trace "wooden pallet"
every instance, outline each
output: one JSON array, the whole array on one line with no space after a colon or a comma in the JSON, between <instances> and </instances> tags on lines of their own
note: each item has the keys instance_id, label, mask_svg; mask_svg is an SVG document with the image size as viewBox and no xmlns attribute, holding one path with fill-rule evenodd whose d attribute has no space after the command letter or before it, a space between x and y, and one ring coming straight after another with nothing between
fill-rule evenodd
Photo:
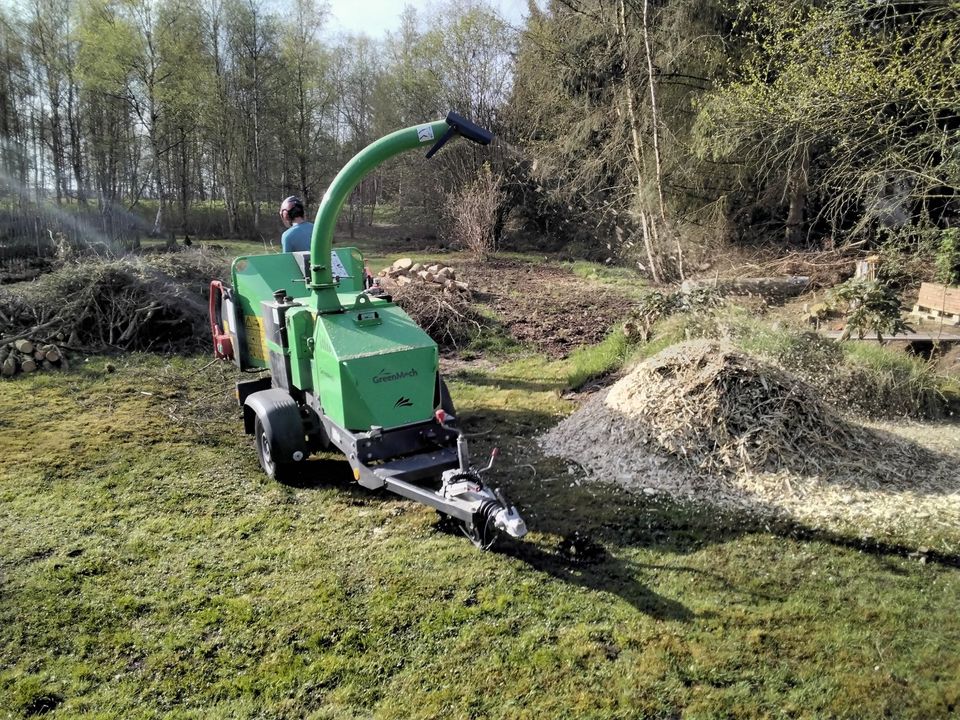
<instances>
[{"instance_id":1,"label":"wooden pallet","mask_svg":"<svg viewBox=\"0 0 960 720\"><path fill-rule=\"evenodd\" d=\"M910 314L922 321L929 321L937 323L942 323L946 325L960 325L960 314L945 311L916 304Z\"/></svg>"},{"instance_id":2,"label":"wooden pallet","mask_svg":"<svg viewBox=\"0 0 960 720\"><path fill-rule=\"evenodd\" d=\"M925 309L960 315L960 287L924 282L920 287L917 305Z\"/></svg>"}]
</instances>

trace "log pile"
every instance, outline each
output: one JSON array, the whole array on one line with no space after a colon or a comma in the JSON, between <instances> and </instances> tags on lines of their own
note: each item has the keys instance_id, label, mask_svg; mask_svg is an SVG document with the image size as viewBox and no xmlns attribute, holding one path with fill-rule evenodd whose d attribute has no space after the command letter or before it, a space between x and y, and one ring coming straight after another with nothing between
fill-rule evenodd
<instances>
[{"instance_id":1,"label":"log pile","mask_svg":"<svg viewBox=\"0 0 960 720\"><path fill-rule=\"evenodd\" d=\"M721 279L685 280L682 285L681 290L685 295L701 288L711 288L723 295L755 295L763 297L780 298L787 298L799 295L806 291L810 286L811 280L810 276L787 276L785 277L764 277Z\"/></svg>"},{"instance_id":2,"label":"log pile","mask_svg":"<svg viewBox=\"0 0 960 720\"><path fill-rule=\"evenodd\" d=\"M54 344L35 342L25 337L12 342L0 345L0 377L8 378L20 373L31 373L43 370L65 370L69 368L68 361L61 348Z\"/></svg>"},{"instance_id":3,"label":"log pile","mask_svg":"<svg viewBox=\"0 0 960 720\"><path fill-rule=\"evenodd\" d=\"M389 292L413 284L420 284L442 290L448 294L469 294L469 284L457 278L457 273L453 268L442 263L426 263L415 262L409 258L403 258L396 261L387 269L381 271L378 275L380 287Z\"/></svg>"}]
</instances>

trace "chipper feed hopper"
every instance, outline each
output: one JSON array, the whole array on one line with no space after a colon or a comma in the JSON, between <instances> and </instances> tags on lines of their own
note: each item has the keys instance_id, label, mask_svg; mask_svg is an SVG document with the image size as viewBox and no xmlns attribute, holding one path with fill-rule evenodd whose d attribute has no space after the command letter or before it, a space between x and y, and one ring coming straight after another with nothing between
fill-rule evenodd
<instances>
[{"instance_id":1,"label":"chipper feed hopper","mask_svg":"<svg viewBox=\"0 0 960 720\"><path fill-rule=\"evenodd\" d=\"M403 129L375 141L352 158L335 178L322 199L314 226L310 251L238 257L232 265L232 283L211 282L210 310L215 356L235 362L241 370L261 371L259 378L236 383L246 433L252 434L261 466L270 477L283 482L310 472L309 454L335 447L346 456L357 482L366 488L384 488L426 505L459 522L467 536L479 547L488 548L500 532L519 538L527 532L524 521L500 491L486 485L481 477L494 461L479 470L471 464L466 440L458 427L455 410L440 374L437 345L390 297L366 287L363 257L356 248L331 248L336 220L347 197L366 174L396 154L428 145L427 159L456 135L486 146L492 134L451 112L446 119Z\"/></svg>"}]
</instances>

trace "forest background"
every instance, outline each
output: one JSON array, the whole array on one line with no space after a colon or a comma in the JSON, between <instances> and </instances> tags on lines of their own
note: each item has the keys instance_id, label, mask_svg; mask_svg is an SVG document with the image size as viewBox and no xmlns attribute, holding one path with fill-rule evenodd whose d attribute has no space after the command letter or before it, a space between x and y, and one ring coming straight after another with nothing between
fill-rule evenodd
<instances>
[{"instance_id":1,"label":"forest background","mask_svg":"<svg viewBox=\"0 0 960 720\"><path fill-rule=\"evenodd\" d=\"M382 166L357 188L343 217L351 234L382 210L407 223L435 224L459 192L488 192L497 205L497 238L505 243L503 228L591 257L629 262L656 281L677 279L729 243L813 249L855 244L923 254L956 244L960 72L953 60L960 52L960 15L956 2L883 0L529 0L524 27L511 26L481 1L406 7L397 30L380 39L325 31L328 9L318 0L296 0L282 7L257 0L38 0L0 6L0 247L5 255L51 251L56 230L72 241L134 247L146 234L276 239L278 201L291 193L304 197L311 215L333 175L358 149L387 132L457 111L497 134L492 152L462 142L427 164L410 154Z\"/></svg>"}]
</instances>

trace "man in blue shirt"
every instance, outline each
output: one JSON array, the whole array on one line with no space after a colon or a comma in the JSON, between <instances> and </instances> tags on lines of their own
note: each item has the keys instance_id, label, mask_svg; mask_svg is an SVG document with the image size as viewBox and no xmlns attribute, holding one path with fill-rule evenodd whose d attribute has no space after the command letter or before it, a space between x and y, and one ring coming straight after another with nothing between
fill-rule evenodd
<instances>
[{"instance_id":1,"label":"man in blue shirt","mask_svg":"<svg viewBox=\"0 0 960 720\"><path fill-rule=\"evenodd\" d=\"M283 234L281 240L282 252L309 251L313 232L313 223L306 221L303 203L297 196L290 196L281 203L279 214L282 222L287 229Z\"/></svg>"}]
</instances>

